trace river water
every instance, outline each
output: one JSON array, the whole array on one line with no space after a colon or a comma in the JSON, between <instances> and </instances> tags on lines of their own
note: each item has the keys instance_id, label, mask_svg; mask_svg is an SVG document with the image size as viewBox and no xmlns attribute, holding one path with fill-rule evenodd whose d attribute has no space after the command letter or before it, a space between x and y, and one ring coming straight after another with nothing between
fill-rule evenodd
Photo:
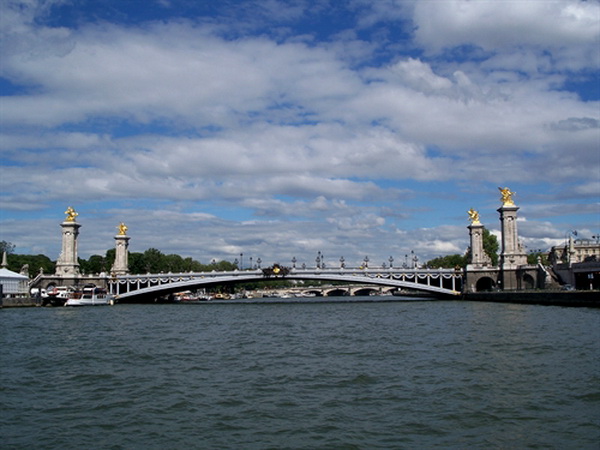
<instances>
[{"instance_id":1,"label":"river water","mask_svg":"<svg viewBox=\"0 0 600 450\"><path fill-rule=\"evenodd\" d=\"M113 307L4 309L0 311L0 444L1 448L220 449L313 449L516 448L597 449L600 441L600 309L466 302L424 301L384 302L312 302L292 303L208 303L193 305L117 305Z\"/></svg>"}]
</instances>

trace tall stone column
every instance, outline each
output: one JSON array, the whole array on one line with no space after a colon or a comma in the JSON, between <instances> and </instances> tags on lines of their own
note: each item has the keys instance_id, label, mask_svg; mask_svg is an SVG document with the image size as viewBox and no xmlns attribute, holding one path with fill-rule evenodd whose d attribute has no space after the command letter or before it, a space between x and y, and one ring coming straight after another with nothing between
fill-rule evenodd
<instances>
[{"instance_id":1,"label":"tall stone column","mask_svg":"<svg viewBox=\"0 0 600 450\"><path fill-rule=\"evenodd\" d=\"M73 208L69 207L65 213L68 217L61 223L62 233L62 246L61 253L57 261L56 266L55 275L66 278L71 277L76 277L80 275L78 260L78 247L77 240L79 233L79 228L82 226L76 222L76 216L78 215Z\"/></svg>"},{"instance_id":2,"label":"tall stone column","mask_svg":"<svg viewBox=\"0 0 600 450\"><path fill-rule=\"evenodd\" d=\"M517 227L517 214L518 208L511 199L514 194L507 188L501 189L503 205L497 210L500 214L502 240L502 244L500 258L500 264L503 274L503 290L518 289L517 274L518 267L527 264L527 257L519 242Z\"/></svg>"},{"instance_id":3,"label":"tall stone column","mask_svg":"<svg viewBox=\"0 0 600 450\"><path fill-rule=\"evenodd\" d=\"M120 232L114 237L115 241L115 260L111 269L111 273L115 275L125 275L129 273L128 264L128 249L129 241L130 237L126 235L127 228L125 224L121 223L118 228Z\"/></svg>"},{"instance_id":4,"label":"tall stone column","mask_svg":"<svg viewBox=\"0 0 600 450\"><path fill-rule=\"evenodd\" d=\"M479 222L475 223L475 222L468 226L470 234L471 258L470 265L476 269L491 265L491 259L485 252L483 245L483 230L484 226Z\"/></svg>"},{"instance_id":5,"label":"tall stone column","mask_svg":"<svg viewBox=\"0 0 600 450\"><path fill-rule=\"evenodd\" d=\"M519 208L516 206L503 206L497 210L500 214L502 238L501 263L502 266L512 267L527 264L527 257L518 240L517 223L517 212Z\"/></svg>"}]
</instances>

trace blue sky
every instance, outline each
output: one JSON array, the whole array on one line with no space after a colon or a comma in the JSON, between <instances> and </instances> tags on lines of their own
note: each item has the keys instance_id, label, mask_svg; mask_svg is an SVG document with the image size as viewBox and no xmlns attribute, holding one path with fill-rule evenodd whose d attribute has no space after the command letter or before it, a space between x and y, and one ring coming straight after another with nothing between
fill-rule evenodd
<instances>
[{"instance_id":1,"label":"blue sky","mask_svg":"<svg viewBox=\"0 0 600 450\"><path fill-rule=\"evenodd\" d=\"M154 247L200 260L250 258L286 263L293 257L310 264L320 250L331 265L343 255L349 265L368 256L374 264L415 252L422 262L440 255L464 252L468 245L468 208L477 208L486 227L498 234L499 185L517 192L520 237L528 250L546 249L562 242L572 229L582 238L600 235L600 4L596 1L511 1L305 0L137 1L1 0L0 131L1 172L0 239L15 243L17 253L43 253L55 259L60 251L60 224L68 205L78 210L81 227L79 254L85 258L113 247L117 224L128 224L132 252Z\"/></svg>"}]
</instances>

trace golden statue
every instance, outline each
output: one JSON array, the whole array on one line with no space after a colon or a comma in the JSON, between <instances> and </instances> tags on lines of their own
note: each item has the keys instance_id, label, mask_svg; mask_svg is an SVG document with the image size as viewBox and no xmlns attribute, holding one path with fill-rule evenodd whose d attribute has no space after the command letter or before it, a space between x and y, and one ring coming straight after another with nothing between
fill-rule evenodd
<instances>
[{"instance_id":1,"label":"golden statue","mask_svg":"<svg viewBox=\"0 0 600 450\"><path fill-rule=\"evenodd\" d=\"M501 194L501 199L503 206L514 206L514 202L511 197L517 193L511 191L508 187L503 188L499 187L498 189L500 190Z\"/></svg>"},{"instance_id":2,"label":"golden statue","mask_svg":"<svg viewBox=\"0 0 600 450\"><path fill-rule=\"evenodd\" d=\"M122 236L126 235L128 228L122 221L117 228L119 229L118 235L122 235Z\"/></svg>"},{"instance_id":3,"label":"golden statue","mask_svg":"<svg viewBox=\"0 0 600 450\"><path fill-rule=\"evenodd\" d=\"M75 222L75 220L78 215L78 214L70 205L65 212L65 213L67 216L65 220L67 222Z\"/></svg>"},{"instance_id":4,"label":"golden statue","mask_svg":"<svg viewBox=\"0 0 600 450\"><path fill-rule=\"evenodd\" d=\"M467 212L472 225L479 225L480 223L479 213L475 210L472 208L468 211Z\"/></svg>"}]
</instances>

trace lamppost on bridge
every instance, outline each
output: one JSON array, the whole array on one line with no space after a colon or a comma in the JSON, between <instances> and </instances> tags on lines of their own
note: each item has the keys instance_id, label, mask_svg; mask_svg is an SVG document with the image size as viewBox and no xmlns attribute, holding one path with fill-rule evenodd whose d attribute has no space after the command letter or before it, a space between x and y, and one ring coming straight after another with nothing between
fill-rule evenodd
<instances>
[{"instance_id":1,"label":"lamppost on bridge","mask_svg":"<svg viewBox=\"0 0 600 450\"><path fill-rule=\"evenodd\" d=\"M406 270L408 267L408 254L405 254L405 259L404 266L403 266Z\"/></svg>"},{"instance_id":2,"label":"lamppost on bridge","mask_svg":"<svg viewBox=\"0 0 600 450\"><path fill-rule=\"evenodd\" d=\"M316 259L315 258L316 264L316 268L319 269L321 268L321 251L318 251Z\"/></svg>"},{"instance_id":3,"label":"lamppost on bridge","mask_svg":"<svg viewBox=\"0 0 600 450\"><path fill-rule=\"evenodd\" d=\"M411 250L411 268L413 269L415 268L414 263L414 250Z\"/></svg>"},{"instance_id":4,"label":"lamppost on bridge","mask_svg":"<svg viewBox=\"0 0 600 450\"><path fill-rule=\"evenodd\" d=\"M393 268L393 263L394 259L391 255L388 260L389 262L389 267L390 269Z\"/></svg>"},{"instance_id":5,"label":"lamppost on bridge","mask_svg":"<svg viewBox=\"0 0 600 450\"><path fill-rule=\"evenodd\" d=\"M261 265L262 261L260 257L256 259L257 263L257 268L260 269L261 267Z\"/></svg>"},{"instance_id":6,"label":"lamppost on bridge","mask_svg":"<svg viewBox=\"0 0 600 450\"><path fill-rule=\"evenodd\" d=\"M413 269L417 269L418 265L418 261L419 257L414 254L414 251L411 251L412 257L412 267Z\"/></svg>"},{"instance_id":7,"label":"lamppost on bridge","mask_svg":"<svg viewBox=\"0 0 600 450\"><path fill-rule=\"evenodd\" d=\"M340 261L340 268L344 269L345 267L345 258L342 256L339 261Z\"/></svg>"},{"instance_id":8,"label":"lamppost on bridge","mask_svg":"<svg viewBox=\"0 0 600 450\"><path fill-rule=\"evenodd\" d=\"M250 263L250 270L253 270L254 269L253 264L253 257L249 257Z\"/></svg>"},{"instance_id":9,"label":"lamppost on bridge","mask_svg":"<svg viewBox=\"0 0 600 450\"><path fill-rule=\"evenodd\" d=\"M240 270L243 270L243 253L240 253Z\"/></svg>"},{"instance_id":10,"label":"lamppost on bridge","mask_svg":"<svg viewBox=\"0 0 600 450\"><path fill-rule=\"evenodd\" d=\"M365 256L364 261L363 259L364 263L364 267L365 269L369 267L368 266L369 261L370 261L368 256Z\"/></svg>"},{"instance_id":11,"label":"lamppost on bridge","mask_svg":"<svg viewBox=\"0 0 600 450\"><path fill-rule=\"evenodd\" d=\"M294 269L296 268L296 264L297 260L295 256L294 256L291 261L292 263L292 268Z\"/></svg>"},{"instance_id":12,"label":"lamppost on bridge","mask_svg":"<svg viewBox=\"0 0 600 450\"><path fill-rule=\"evenodd\" d=\"M237 258L235 258L233 264L234 262L234 264L239 270L239 262Z\"/></svg>"}]
</instances>

